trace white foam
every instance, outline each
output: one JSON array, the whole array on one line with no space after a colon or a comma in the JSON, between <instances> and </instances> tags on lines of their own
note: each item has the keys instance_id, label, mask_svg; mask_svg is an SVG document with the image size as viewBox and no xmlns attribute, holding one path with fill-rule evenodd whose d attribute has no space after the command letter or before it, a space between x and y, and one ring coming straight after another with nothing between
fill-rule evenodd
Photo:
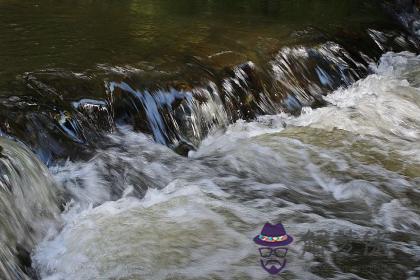
<instances>
[{"instance_id":1,"label":"white foam","mask_svg":"<svg viewBox=\"0 0 420 280\"><path fill-rule=\"evenodd\" d=\"M66 222L62 231L43 241L35 251L34 260L44 279L149 278L158 279L182 277L193 278L229 277L263 279L267 275L259 268L257 252L251 240L266 221L283 222L289 232L297 238L291 249L288 270L300 279L318 279L308 271L314 263L313 257L301 258L302 244L297 241L308 229L337 231L352 229L360 236L378 226L386 231L411 231L419 227L419 216L405 193L417 187L412 172L420 161L419 127L420 123L419 92L416 86L415 68L420 66L420 58L408 53L398 54L388 53L382 58L380 64L372 67L375 73L345 89L339 89L326 98L332 105L317 109L305 108L299 117L283 114L260 117L254 122L240 121L207 137L196 152L191 152L188 159L177 155L165 147L154 144L146 136L122 129L122 134L111 136L113 147L98 152L97 156L87 163L70 163L56 170L56 176L74 200L62 216ZM414 250L397 243L392 244L410 252ZM324 262L334 265L328 255ZM113 175L112 182L104 178L109 174ZM75 178L83 179L81 186ZM137 193L145 192L143 197Z\"/></svg>"},{"instance_id":2,"label":"white foam","mask_svg":"<svg viewBox=\"0 0 420 280\"><path fill-rule=\"evenodd\" d=\"M420 91L414 87L405 79L405 75L420 65L420 58L408 53L395 54L389 53L383 56L378 66L372 67L377 72L347 88L337 90L325 98L332 105L314 110L310 108L303 108L302 113L299 117L282 114L274 116L266 116L258 118L256 122L248 122L240 121L229 127L223 135L213 135L204 140L196 153L192 153L191 156L198 157L219 149L224 149L225 145L235 145L235 142L264 134L281 132L285 127L311 127L331 131L335 129L339 129L351 132L357 135L364 135L384 138L399 145L399 152L415 161L420 162L420 112Z\"/></svg>"},{"instance_id":3,"label":"white foam","mask_svg":"<svg viewBox=\"0 0 420 280\"><path fill-rule=\"evenodd\" d=\"M45 240L38 248L34 258L42 269L42 277L46 279L88 279L122 277L152 277L156 279L162 279L171 275L187 275L195 277L218 271L226 273L229 268L249 254L248 237L232 229L226 223L226 219L208 206L212 201L204 195L199 186L189 186L181 189L173 183L162 191L150 190L142 200L131 197L112 202L107 202L95 208L88 209L69 220L60 234L51 240Z\"/></svg>"},{"instance_id":4,"label":"white foam","mask_svg":"<svg viewBox=\"0 0 420 280\"><path fill-rule=\"evenodd\" d=\"M392 231L397 231L401 230L410 232L413 231L419 231L420 227L420 212L413 210L413 208L409 201L395 199L387 203L384 203L380 209L376 218L376 222L384 226L387 230Z\"/></svg>"}]
</instances>

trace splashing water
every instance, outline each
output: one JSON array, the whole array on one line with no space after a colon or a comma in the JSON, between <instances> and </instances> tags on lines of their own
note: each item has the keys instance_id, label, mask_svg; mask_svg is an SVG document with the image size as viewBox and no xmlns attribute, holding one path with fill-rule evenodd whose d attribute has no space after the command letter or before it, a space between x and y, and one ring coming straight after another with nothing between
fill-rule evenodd
<instances>
[{"instance_id":1,"label":"splashing water","mask_svg":"<svg viewBox=\"0 0 420 280\"><path fill-rule=\"evenodd\" d=\"M57 204L59 200L57 195L55 183L46 167L27 149L20 144L4 138L0 138L0 252L0 279L29 279L27 276L33 274L29 255L36 243L47 234L50 228L54 228L54 223L57 223L59 211Z\"/></svg>"},{"instance_id":2,"label":"splashing water","mask_svg":"<svg viewBox=\"0 0 420 280\"><path fill-rule=\"evenodd\" d=\"M0 2L0 34L2 66L0 70L0 279L271 279L260 266L258 252L252 240L266 222L283 223L294 241L289 248L286 268L280 276L286 279L420 279L420 273L420 176L420 121L419 74L420 58L412 53L418 53L419 14L412 0L374 1L355 0L213 1L166 0L100 1L78 1L55 3L41 0L36 3L7 1ZM22 143L29 147L49 168L45 167Z\"/></svg>"},{"instance_id":3,"label":"splashing water","mask_svg":"<svg viewBox=\"0 0 420 280\"><path fill-rule=\"evenodd\" d=\"M97 150L94 157L87 161L68 162L63 166L52 167L52 171L61 189L71 200L62 216L64 227L38 245L33 255L34 267L43 279L257 279L266 279L267 275L259 266L257 251L252 239L265 222L282 222L295 239L289 250L287 269L281 274L290 279L399 279L418 276L420 268L420 189L420 134L420 77L417 70L420 65L420 57L407 53L385 53L377 65L369 66L374 73L347 88L340 88L327 96L328 106L316 109L304 107L299 117L283 113L260 117L250 122L238 121L223 130L216 130L203 140L197 151L190 151L188 158L179 156L167 148L153 143L152 138L123 127L109 137L109 147ZM379 255L347 254L341 251L340 233L352 229L351 250L359 249L361 240L371 232L380 232L386 251ZM323 248L322 256L307 250L303 241L308 229L315 234L314 244ZM320 237L326 230L330 237L325 243Z\"/></svg>"}]
</instances>

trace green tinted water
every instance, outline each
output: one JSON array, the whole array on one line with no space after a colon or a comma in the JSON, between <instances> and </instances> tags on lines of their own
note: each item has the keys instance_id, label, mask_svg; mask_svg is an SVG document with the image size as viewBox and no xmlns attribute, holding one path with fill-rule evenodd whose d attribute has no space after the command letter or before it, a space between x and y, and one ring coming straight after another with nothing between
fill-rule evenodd
<instances>
[{"instance_id":1,"label":"green tinted water","mask_svg":"<svg viewBox=\"0 0 420 280\"><path fill-rule=\"evenodd\" d=\"M11 136L26 144L54 172L54 183L45 167L26 150L23 159L21 149L7 139L0 147L0 199L0 248L0 279L99 279L268 279L268 275L260 266L257 248L252 241L265 222L282 222L295 239L288 254L288 266L282 276L288 279L334 278L339 279L401 279L418 277L419 227L419 98L418 91L420 58L410 53L383 55L377 69L366 67L388 50L409 50L408 45L417 45L382 8L381 1L367 0L238 0L6 1L0 0L0 137ZM379 242L389 250L376 255L357 250L374 231L384 235ZM325 256L306 249L302 241L308 230L315 231L314 244L323 248ZM57 223L45 224L43 219L57 212L61 199L68 203ZM339 250L342 239L355 250ZM331 238L323 242L320 234L327 230ZM60 189L60 199L49 193Z\"/></svg>"},{"instance_id":2,"label":"green tinted water","mask_svg":"<svg viewBox=\"0 0 420 280\"><path fill-rule=\"evenodd\" d=\"M78 71L94 68L99 64L116 65L128 65L142 69L156 67L162 70L174 70L188 62L193 55L202 58L213 57L216 64L228 65L250 60L260 59L279 49L280 46L312 41L339 34L343 37L354 37L363 36L367 28L390 26L395 27L390 18L379 6L377 1L350 0L340 1L333 0L323 1L294 0L282 1L259 0L235 1L214 0L210 1L190 0L173 1L169 0L99 1L9 1L1 0L0 5L0 83L8 82L23 72L55 68L63 68Z\"/></svg>"}]
</instances>

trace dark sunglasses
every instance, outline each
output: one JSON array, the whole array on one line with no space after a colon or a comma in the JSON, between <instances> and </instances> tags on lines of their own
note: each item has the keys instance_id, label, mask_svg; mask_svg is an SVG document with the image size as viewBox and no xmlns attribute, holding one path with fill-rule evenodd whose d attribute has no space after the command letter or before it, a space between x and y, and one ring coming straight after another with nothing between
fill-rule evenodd
<instances>
[{"instance_id":1,"label":"dark sunglasses","mask_svg":"<svg viewBox=\"0 0 420 280\"><path fill-rule=\"evenodd\" d=\"M288 251L288 248L284 248L278 247L277 248L263 247L264 248L259 248L259 250L261 257L267 258L272 256L273 254L276 256L281 258L285 257Z\"/></svg>"}]
</instances>

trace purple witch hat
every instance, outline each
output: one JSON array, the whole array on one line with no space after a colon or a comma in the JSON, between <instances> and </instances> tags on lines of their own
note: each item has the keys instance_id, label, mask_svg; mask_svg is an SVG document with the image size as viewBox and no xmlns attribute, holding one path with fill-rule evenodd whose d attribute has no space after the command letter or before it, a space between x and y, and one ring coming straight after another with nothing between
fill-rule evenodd
<instances>
[{"instance_id":1,"label":"purple witch hat","mask_svg":"<svg viewBox=\"0 0 420 280\"><path fill-rule=\"evenodd\" d=\"M287 234L282 224L280 223L276 225L273 225L269 223L266 223L263 228L260 235L258 235L253 239L256 244L264 246L274 247L281 246L285 246L293 242L293 240L292 236L288 235Z\"/></svg>"}]
</instances>

